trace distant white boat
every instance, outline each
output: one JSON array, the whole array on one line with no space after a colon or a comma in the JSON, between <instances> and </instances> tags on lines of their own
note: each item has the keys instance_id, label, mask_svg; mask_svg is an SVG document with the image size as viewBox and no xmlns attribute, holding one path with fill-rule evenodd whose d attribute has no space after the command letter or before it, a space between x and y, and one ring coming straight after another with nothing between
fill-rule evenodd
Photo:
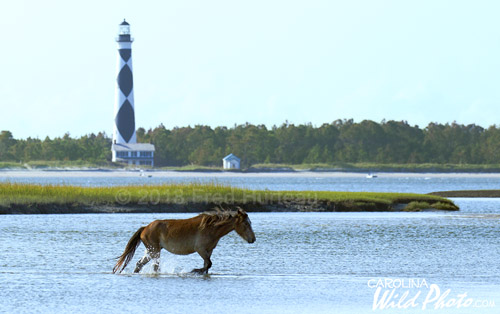
<instances>
[{"instance_id":1,"label":"distant white boat","mask_svg":"<svg viewBox=\"0 0 500 314\"><path fill-rule=\"evenodd\" d=\"M377 178L378 176L376 174L368 173L366 176L366 178L370 178L369 179L373 178Z\"/></svg>"}]
</instances>

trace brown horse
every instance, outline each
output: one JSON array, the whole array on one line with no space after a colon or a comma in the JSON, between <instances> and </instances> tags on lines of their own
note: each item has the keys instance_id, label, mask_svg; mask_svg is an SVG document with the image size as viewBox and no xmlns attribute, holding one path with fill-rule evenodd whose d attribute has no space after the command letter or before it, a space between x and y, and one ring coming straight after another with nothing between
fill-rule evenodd
<instances>
[{"instance_id":1,"label":"brown horse","mask_svg":"<svg viewBox=\"0 0 500 314\"><path fill-rule=\"evenodd\" d=\"M154 260L154 272L158 271L159 265L160 252L162 248L174 254L183 255L187 255L196 252L204 259L204 267L199 269L195 269L191 272L202 274L206 274L212 265L210 258L213 250L216 246L220 238L234 230L245 240L249 243L253 243L256 239L252 229L250 220L246 212L239 208L237 212L221 211L204 213L192 218L186 219L164 220L155 220L145 227L139 228L131 238L128 243L123 254L119 257L117 262L113 269L113 273L120 272L120 274L133 257L136 250L142 241L146 248L146 254L137 263L134 272L138 273L142 268L146 264L152 259Z\"/></svg>"}]
</instances>

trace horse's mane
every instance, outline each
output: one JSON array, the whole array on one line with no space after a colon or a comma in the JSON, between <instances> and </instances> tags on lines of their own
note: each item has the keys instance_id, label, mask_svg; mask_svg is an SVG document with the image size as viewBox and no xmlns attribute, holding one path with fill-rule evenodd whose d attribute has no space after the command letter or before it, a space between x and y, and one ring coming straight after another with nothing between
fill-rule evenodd
<instances>
[{"instance_id":1,"label":"horse's mane","mask_svg":"<svg viewBox=\"0 0 500 314\"><path fill-rule=\"evenodd\" d=\"M224 224L237 216L237 212L227 210L223 210L216 208L215 211L205 212L201 214L202 220L199 226L199 229L202 230L206 228L211 226L216 227L220 226Z\"/></svg>"}]
</instances>

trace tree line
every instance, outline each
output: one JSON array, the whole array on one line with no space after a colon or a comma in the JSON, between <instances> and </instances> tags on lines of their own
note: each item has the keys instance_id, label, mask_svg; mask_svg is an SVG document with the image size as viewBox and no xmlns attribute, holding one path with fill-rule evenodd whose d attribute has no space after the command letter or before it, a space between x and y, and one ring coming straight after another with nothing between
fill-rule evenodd
<instances>
[{"instance_id":1,"label":"tree line","mask_svg":"<svg viewBox=\"0 0 500 314\"><path fill-rule=\"evenodd\" d=\"M138 142L151 143L155 144L155 166L182 166L191 164L209 166L220 166L222 158L231 152L241 158L244 168L259 163L301 164L323 163L330 164L342 162L354 163L363 162L404 164L408 163L496 164L500 163L500 128L495 125L485 128L474 124L464 125L455 123L447 124L431 123L424 128L409 125L406 121L383 121L379 123L367 120L358 123L350 119L326 123L318 127L311 124L296 125L287 123L269 128L264 125L243 124L232 127L212 127L200 125L168 129L161 125L153 129L138 128L137 133ZM51 139L47 137L43 140L35 138L15 139L10 131L2 131L0 135L0 161L24 162L38 160L62 160L71 161L82 160L94 163L105 163L111 160L111 138L104 133L86 135L79 138L72 138L69 134Z\"/></svg>"}]
</instances>

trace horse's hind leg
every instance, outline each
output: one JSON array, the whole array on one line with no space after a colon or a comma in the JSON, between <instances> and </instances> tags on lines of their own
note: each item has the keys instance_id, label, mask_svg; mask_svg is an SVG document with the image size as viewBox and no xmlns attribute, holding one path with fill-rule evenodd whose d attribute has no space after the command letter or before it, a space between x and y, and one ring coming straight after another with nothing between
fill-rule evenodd
<instances>
[{"instance_id":1,"label":"horse's hind leg","mask_svg":"<svg viewBox=\"0 0 500 314\"><path fill-rule=\"evenodd\" d=\"M151 257L147 250L144 256L137 262L136 267L134 271L134 273L138 273L143 267L146 264L151 260Z\"/></svg>"},{"instance_id":2,"label":"horse's hind leg","mask_svg":"<svg viewBox=\"0 0 500 314\"><path fill-rule=\"evenodd\" d=\"M158 253L154 253L153 252L152 257L154 261L153 268L154 272L159 272L160 260L160 251L156 252Z\"/></svg>"}]
</instances>

